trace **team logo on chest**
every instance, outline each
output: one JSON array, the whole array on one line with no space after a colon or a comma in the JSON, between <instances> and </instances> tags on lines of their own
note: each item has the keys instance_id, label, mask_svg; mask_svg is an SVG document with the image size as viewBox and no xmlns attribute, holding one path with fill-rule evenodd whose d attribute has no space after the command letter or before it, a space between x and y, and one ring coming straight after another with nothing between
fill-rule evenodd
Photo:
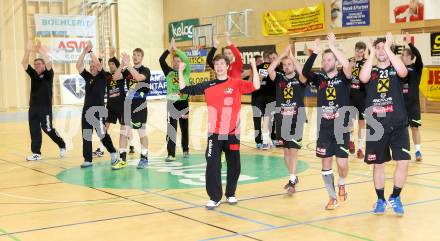
<instances>
[{"instance_id":1,"label":"team logo on chest","mask_svg":"<svg viewBox=\"0 0 440 241\"><path fill-rule=\"evenodd\" d=\"M294 91L292 85L292 83L288 83L286 87L283 90L283 95L284 99L292 99L294 95Z\"/></svg>"},{"instance_id":2,"label":"team logo on chest","mask_svg":"<svg viewBox=\"0 0 440 241\"><path fill-rule=\"evenodd\" d=\"M359 67L355 67L354 69L353 67L352 74L354 77L358 77L359 76L360 68Z\"/></svg>"},{"instance_id":3,"label":"team logo on chest","mask_svg":"<svg viewBox=\"0 0 440 241\"><path fill-rule=\"evenodd\" d=\"M326 93L326 98L328 101L332 101L336 100L336 88L334 86L333 80L332 82L331 80L328 84L328 88L327 86L325 93Z\"/></svg>"},{"instance_id":4,"label":"team logo on chest","mask_svg":"<svg viewBox=\"0 0 440 241\"><path fill-rule=\"evenodd\" d=\"M172 81L173 84L178 84L179 83L179 79L178 76L175 76Z\"/></svg>"},{"instance_id":5,"label":"team logo on chest","mask_svg":"<svg viewBox=\"0 0 440 241\"><path fill-rule=\"evenodd\" d=\"M334 87L330 87L326 89L326 99L329 101L334 101L336 98L336 89Z\"/></svg>"},{"instance_id":6,"label":"team logo on chest","mask_svg":"<svg viewBox=\"0 0 440 241\"><path fill-rule=\"evenodd\" d=\"M390 82L388 70L379 70L379 78L377 86L377 92L380 93L388 92L388 91L390 88Z\"/></svg>"},{"instance_id":7,"label":"team logo on chest","mask_svg":"<svg viewBox=\"0 0 440 241\"><path fill-rule=\"evenodd\" d=\"M111 87L115 87L117 83L115 80L111 79L110 81L110 85Z\"/></svg>"},{"instance_id":8,"label":"team logo on chest","mask_svg":"<svg viewBox=\"0 0 440 241\"><path fill-rule=\"evenodd\" d=\"M229 87L227 88L225 88L224 91L225 94L232 94L233 92L233 88Z\"/></svg>"}]
</instances>

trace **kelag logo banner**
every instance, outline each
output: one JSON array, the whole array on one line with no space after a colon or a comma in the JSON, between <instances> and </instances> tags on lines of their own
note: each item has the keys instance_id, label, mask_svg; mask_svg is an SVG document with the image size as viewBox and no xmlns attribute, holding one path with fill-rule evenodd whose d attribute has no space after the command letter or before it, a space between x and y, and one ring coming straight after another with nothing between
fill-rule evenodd
<instances>
[{"instance_id":1,"label":"kelag logo banner","mask_svg":"<svg viewBox=\"0 0 440 241\"><path fill-rule=\"evenodd\" d=\"M199 19L189 19L185 20L174 22L169 23L169 42L174 37L176 42L188 41L193 39L193 27L199 25Z\"/></svg>"}]
</instances>

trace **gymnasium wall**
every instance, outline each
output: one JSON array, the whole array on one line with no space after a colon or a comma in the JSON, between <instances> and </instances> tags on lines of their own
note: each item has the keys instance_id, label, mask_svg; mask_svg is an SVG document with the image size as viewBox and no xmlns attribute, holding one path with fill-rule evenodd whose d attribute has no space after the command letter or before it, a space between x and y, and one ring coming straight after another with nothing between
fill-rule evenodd
<instances>
[{"instance_id":1,"label":"gymnasium wall","mask_svg":"<svg viewBox=\"0 0 440 241\"><path fill-rule=\"evenodd\" d=\"M395 24L391 24L389 18L390 9L388 0L370 0L370 26L360 27L337 28L333 29L330 27L331 19L329 12L331 1L317 0L238 0L207 1L205 0L186 0L182 1L168 0L164 0L164 17L165 29L170 22L192 18L200 18L226 14L231 11L242 11L246 9L254 9L249 20L249 26L250 37L234 37L233 40L237 46L250 46L272 44L276 45L278 51L282 51L289 42L310 40L315 36L324 36L331 30L338 36L344 37L378 35L382 35L386 32L389 31L395 34L400 34L405 32L414 33L419 33L440 31L440 20L432 20ZM262 35L262 13L269 10L282 10L305 7L315 5L323 1L325 5L326 30L320 31L290 36L270 37L266 37ZM422 95L421 102L422 110L426 112L435 112L440 113L440 102L429 102ZM168 46L168 32L165 31L164 45ZM192 42L180 42L177 46L189 46ZM223 39L219 38L221 45L225 43Z\"/></svg>"},{"instance_id":2,"label":"gymnasium wall","mask_svg":"<svg viewBox=\"0 0 440 241\"><path fill-rule=\"evenodd\" d=\"M151 70L160 70L160 66L158 60L163 51L164 22L163 7L163 0L144 0L140 1L126 0L118 0L118 11L117 18L119 33L118 32L119 48L121 52L126 52L131 54L133 49L140 46L145 52L144 65L148 66Z\"/></svg>"},{"instance_id":3,"label":"gymnasium wall","mask_svg":"<svg viewBox=\"0 0 440 241\"><path fill-rule=\"evenodd\" d=\"M2 0L0 3L0 9L1 13L0 18L1 25L0 30L0 48L1 52L0 69L0 109L3 110L10 106L24 106L28 101L28 92L27 94L28 83L24 82L25 77L24 72L19 64L24 51L25 44L24 39L26 30L24 20L24 1Z\"/></svg>"},{"instance_id":4,"label":"gymnasium wall","mask_svg":"<svg viewBox=\"0 0 440 241\"><path fill-rule=\"evenodd\" d=\"M0 111L7 111L22 110L28 107L30 87L30 82L20 63L28 40L34 36L35 29L33 21L34 13L66 14L75 15L81 14L81 5L84 0L65 0L64 5L53 3L49 5L47 0L40 3L23 0L0 0L0 48L1 52L0 67ZM131 53L134 48L139 47L143 48L145 52L144 64L155 70L159 70L158 58L163 50L164 23L163 12L163 0L120 0L113 13L115 17L113 22L118 30L115 34L114 43L118 49ZM76 70L74 64L55 64L54 93L54 105L60 104L59 82L58 78L59 74L75 74ZM36 55L32 53L29 61Z\"/></svg>"},{"instance_id":5,"label":"gymnasium wall","mask_svg":"<svg viewBox=\"0 0 440 241\"><path fill-rule=\"evenodd\" d=\"M169 22L191 18L200 18L223 14L226 14L231 11L241 11L247 9L253 9L249 22L250 37L241 37L233 38L237 45L252 45L275 44L279 50L283 49L288 43L290 38L325 35L328 31L332 31L336 34L344 34L364 36L382 34L385 32L390 31L397 34L407 31L414 33L419 33L425 31L440 31L440 20L435 20L414 22L399 24L393 24L389 23L389 0L370 0L370 26L360 27L337 28L333 29L330 26L331 19L328 13L331 1L317 0L257 0L235 0L210 1L202 0L186 0L182 1L168 0L164 0L164 19L165 27L168 27ZM292 36L272 37L264 37L262 34L261 16L263 12L270 10L282 10L305 7L315 5L324 1L326 10L326 30ZM168 42L168 32L165 32L165 36L164 40ZM182 42L181 45L188 45L188 42Z\"/></svg>"}]
</instances>

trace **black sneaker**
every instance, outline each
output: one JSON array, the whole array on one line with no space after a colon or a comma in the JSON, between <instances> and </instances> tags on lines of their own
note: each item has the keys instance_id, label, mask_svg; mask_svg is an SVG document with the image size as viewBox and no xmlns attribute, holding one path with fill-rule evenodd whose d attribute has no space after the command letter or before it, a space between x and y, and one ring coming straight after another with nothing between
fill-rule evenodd
<instances>
[{"instance_id":1,"label":"black sneaker","mask_svg":"<svg viewBox=\"0 0 440 241\"><path fill-rule=\"evenodd\" d=\"M126 162L126 158L127 160L126 156L126 152L122 152L124 153L120 153L120 157L122 161Z\"/></svg>"},{"instance_id":2,"label":"black sneaker","mask_svg":"<svg viewBox=\"0 0 440 241\"><path fill-rule=\"evenodd\" d=\"M289 181L284 187L285 190L286 188L287 194L291 195L296 192L295 185L296 187L296 185L299 181L298 176L293 183L290 179Z\"/></svg>"},{"instance_id":3,"label":"black sneaker","mask_svg":"<svg viewBox=\"0 0 440 241\"><path fill-rule=\"evenodd\" d=\"M97 148L96 151L95 151L92 153L93 157L103 157L104 156L104 152L99 149L101 148Z\"/></svg>"},{"instance_id":4,"label":"black sneaker","mask_svg":"<svg viewBox=\"0 0 440 241\"><path fill-rule=\"evenodd\" d=\"M130 146L129 149L129 154L134 154L135 153L135 149L134 146Z\"/></svg>"}]
</instances>

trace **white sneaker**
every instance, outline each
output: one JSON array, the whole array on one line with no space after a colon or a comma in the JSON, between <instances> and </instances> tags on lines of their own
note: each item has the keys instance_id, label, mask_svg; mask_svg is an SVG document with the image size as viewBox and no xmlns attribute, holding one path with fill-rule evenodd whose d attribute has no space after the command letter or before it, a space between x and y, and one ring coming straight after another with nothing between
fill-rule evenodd
<instances>
[{"instance_id":1,"label":"white sneaker","mask_svg":"<svg viewBox=\"0 0 440 241\"><path fill-rule=\"evenodd\" d=\"M81 165L80 167L82 168L86 168L94 166L92 165L94 164L90 161L84 161Z\"/></svg>"},{"instance_id":2,"label":"white sneaker","mask_svg":"<svg viewBox=\"0 0 440 241\"><path fill-rule=\"evenodd\" d=\"M60 148L60 157L63 158L65 156L66 150L65 148Z\"/></svg>"},{"instance_id":3,"label":"white sneaker","mask_svg":"<svg viewBox=\"0 0 440 241\"><path fill-rule=\"evenodd\" d=\"M216 202L212 200L211 200L206 204L206 208L210 210L212 210L219 206L221 202L220 201Z\"/></svg>"},{"instance_id":4,"label":"white sneaker","mask_svg":"<svg viewBox=\"0 0 440 241\"><path fill-rule=\"evenodd\" d=\"M231 205L237 204L238 201L237 198L232 196L233 197L230 197L226 198L227 203Z\"/></svg>"},{"instance_id":5,"label":"white sneaker","mask_svg":"<svg viewBox=\"0 0 440 241\"><path fill-rule=\"evenodd\" d=\"M264 150L270 150L271 148L270 144L263 144L261 149Z\"/></svg>"},{"instance_id":6,"label":"white sneaker","mask_svg":"<svg viewBox=\"0 0 440 241\"><path fill-rule=\"evenodd\" d=\"M114 165L118 160L118 156L116 152L114 153L110 153L111 159L111 165Z\"/></svg>"},{"instance_id":7,"label":"white sneaker","mask_svg":"<svg viewBox=\"0 0 440 241\"><path fill-rule=\"evenodd\" d=\"M37 154L35 153L25 159L28 161L34 161L41 160L41 154Z\"/></svg>"}]
</instances>

